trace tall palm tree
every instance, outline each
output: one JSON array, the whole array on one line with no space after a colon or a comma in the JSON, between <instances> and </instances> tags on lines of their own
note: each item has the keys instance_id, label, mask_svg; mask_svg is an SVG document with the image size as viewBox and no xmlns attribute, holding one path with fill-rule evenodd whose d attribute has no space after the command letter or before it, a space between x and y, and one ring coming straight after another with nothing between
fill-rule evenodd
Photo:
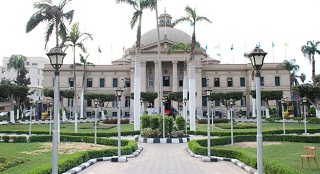
<instances>
[{"instance_id":1,"label":"tall palm tree","mask_svg":"<svg viewBox=\"0 0 320 174\"><path fill-rule=\"evenodd\" d=\"M277 70L279 68L283 68L287 70L289 72L290 88L291 100L292 98L292 86L300 84L299 83L297 79L296 73L299 71L300 67L300 66L296 64L296 60L294 59L289 60L291 61L285 60L280 64L277 66Z\"/></svg>"},{"instance_id":2,"label":"tall palm tree","mask_svg":"<svg viewBox=\"0 0 320 174\"><path fill-rule=\"evenodd\" d=\"M27 60L27 57L26 57L22 55L12 55L10 58L8 63L7 64L7 69L9 70L13 68L16 72L17 70L17 80L19 77L21 68L22 69L24 69L26 60Z\"/></svg>"},{"instance_id":3,"label":"tall palm tree","mask_svg":"<svg viewBox=\"0 0 320 174\"><path fill-rule=\"evenodd\" d=\"M76 63L75 59L76 51L76 47L81 48L79 49L83 52L87 51L86 50L84 46L84 41L88 40L89 39L93 40L92 35L88 33L82 33L80 30L79 23L77 22L73 24L69 35L66 36L66 40L64 42L63 40L63 45L65 48L66 49L70 47L72 48L73 54L73 65L77 64ZM76 66L73 66L74 83L73 87L74 93L74 111L75 125L77 125L77 90L76 71ZM75 130L76 134L77 132L77 127Z\"/></svg>"},{"instance_id":4,"label":"tall palm tree","mask_svg":"<svg viewBox=\"0 0 320 174\"><path fill-rule=\"evenodd\" d=\"M85 82L87 73L87 69L85 69L89 66L95 66L95 64L88 61L88 57L91 55L89 53L85 58L81 53L80 55L80 63L76 63L75 66L81 66L82 68L83 74L82 83L81 100L81 113L83 114L84 110L83 112L84 107L83 105L85 86Z\"/></svg>"},{"instance_id":5,"label":"tall palm tree","mask_svg":"<svg viewBox=\"0 0 320 174\"><path fill-rule=\"evenodd\" d=\"M141 84L140 61L141 31L141 27L143 10L147 9L154 10L156 6L156 1L154 0L116 0L116 3L126 3L132 6L135 10L131 21L130 24L131 30L135 26L138 21L136 40L135 49L135 65L134 86L134 130L140 130L140 95L141 91L140 86Z\"/></svg>"},{"instance_id":6,"label":"tall palm tree","mask_svg":"<svg viewBox=\"0 0 320 174\"><path fill-rule=\"evenodd\" d=\"M254 84L255 84L254 78L255 78L254 72L255 72L254 68L252 66L251 73L251 90L255 90ZM251 97L252 99L252 117L256 117L256 111L255 107L256 109L255 105L256 101L255 103L255 98ZM250 59L249 55L246 51L243 56L246 58Z\"/></svg>"},{"instance_id":7,"label":"tall palm tree","mask_svg":"<svg viewBox=\"0 0 320 174\"><path fill-rule=\"evenodd\" d=\"M62 12L66 4L67 4L72 0L62 0L59 4L58 6L52 4L52 0L42 0L33 4L33 6L37 11L31 17L27 23L26 28L26 32L28 33L38 26L41 22L48 22L46 29L45 36L45 49L55 27L56 35L56 47L59 47L59 37L63 38L64 40L67 34L67 29L65 25L65 21L69 21L69 25L71 23L73 18L74 10L72 10L66 13Z\"/></svg>"},{"instance_id":8,"label":"tall palm tree","mask_svg":"<svg viewBox=\"0 0 320 174\"><path fill-rule=\"evenodd\" d=\"M187 61L186 57L188 52L189 52L191 47L191 43L185 44L187 43L181 43L181 42L170 46L168 50L167 49L167 54L172 54L172 52L177 51L183 51L184 53L184 69L183 86L183 99L186 98L187 98L187 67ZM200 48L200 45L197 41L197 48ZM183 113L184 116L186 116L186 113Z\"/></svg>"},{"instance_id":9,"label":"tall palm tree","mask_svg":"<svg viewBox=\"0 0 320 174\"><path fill-rule=\"evenodd\" d=\"M301 49L302 53L303 53L305 58L308 58L309 61L312 65L312 80L314 85L316 84L315 77L315 60L314 58L315 54L320 54L320 50L317 49L319 48L317 48L320 43L320 41L315 42L313 41L308 41L307 44L302 46Z\"/></svg>"},{"instance_id":10,"label":"tall palm tree","mask_svg":"<svg viewBox=\"0 0 320 174\"><path fill-rule=\"evenodd\" d=\"M205 21L211 23L212 23L207 17L199 16L197 15L196 10L191 8L192 7L187 6L186 8L185 6L185 11L187 14L187 16L176 19L173 23L174 26L182 22L189 22L193 28L192 39L191 43L190 56L190 61L189 80L189 88L190 92L189 95L190 103L189 101L190 109L190 130L196 130L195 125L195 110L196 106L195 91L196 87L195 78L195 62L194 58L196 49L196 35L195 33L196 23L201 21Z\"/></svg>"}]
</instances>

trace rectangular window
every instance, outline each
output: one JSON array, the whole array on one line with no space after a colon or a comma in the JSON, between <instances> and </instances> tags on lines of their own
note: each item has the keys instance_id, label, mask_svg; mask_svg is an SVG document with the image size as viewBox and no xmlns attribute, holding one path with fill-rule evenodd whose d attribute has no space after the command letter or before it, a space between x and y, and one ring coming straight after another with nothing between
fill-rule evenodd
<instances>
[{"instance_id":1,"label":"rectangular window","mask_svg":"<svg viewBox=\"0 0 320 174\"><path fill-rule=\"evenodd\" d=\"M241 87L245 87L245 78L240 78L240 85Z\"/></svg>"},{"instance_id":2,"label":"rectangular window","mask_svg":"<svg viewBox=\"0 0 320 174\"><path fill-rule=\"evenodd\" d=\"M228 87L232 87L233 85L233 83L232 78L227 78L227 85Z\"/></svg>"},{"instance_id":3,"label":"rectangular window","mask_svg":"<svg viewBox=\"0 0 320 174\"><path fill-rule=\"evenodd\" d=\"M125 107L130 107L130 97L125 97Z\"/></svg>"},{"instance_id":4,"label":"rectangular window","mask_svg":"<svg viewBox=\"0 0 320 174\"><path fill-rule=\"evenodd\" d=\"M32 63L32 66L38 66L38 63Z\"/></svg>"},{"instance_id":5,"label":"rectangular window","mask_svg":"<svg viewBox=\"0 0 320 174\"><path fill-rule=\"evenodd\" d=\"M74 87L74 78L70 78L69 77L68 82L69 87Z\"/></svg>"},{"instance_id":6,"label":"rectangular window","mask_svg":"<svg viewBox=\"0 0 320 174\"><path fill-rule=\"evenodd\" d=\"M220 83L219 78L214 78L214 87L220 87Z\"/></svg>"},{"instance_id":7,"label":"rectangular window","mask_svg":"<svg viewBox=\"0 0 320 174\"><path fill-rule=\"evenodd\" d=\"M207 106L207 97L206 96L202 96L202 106Z\"/></svg>"},{"instance_id":8,"label":"rectangular window","mask_svg":"<svg viewBox=\"0 0 320 174\"><path fill-rule=\"evenodd\" d=\"M217 98L217 100L215 100L215 106L220 106L220 102Z\"/></svg>"},{"instance_id":9,"label":"rectangular window","mask_svg":"<svg viewBox=\"0 0 320 174\"><path fill-rule=\"evenodd\" d=\"M148 87L153 87L153 79L154 78L150 77L148 79Z\"/></svg>"},{"instance_id":10,"label":"rectangular window","mask_svg":"<svg viewBox=\"0 0 320 174\"><path fill-rule=\"evenodd\" d=\"M129 117L130 116L130 112L125 112L124 118L125 117Z\"/></svg>"},{"instance_id":11,"label":"rectangular window","mask_svg":"<svg viewBox=\"0 0 320 174\"><path fill-rule=\"evenodd\" d=\"M207 78L202 78L202 87L207 87Z\"/></svg>"},{"instance_id":12,"label":"rectangular window","mask_svg":"<svg viewBox=\"0 0 320 174\"><path fill-rule=\"evenodd\" d=\"M246 106L246 96L243 96L241 99L241 106L244 107Z\"/></svg>"},{"instance_id":13,"label":"rectangular window","mask_svg":"<svg viewBox=\"0 0 320 174\"><path fill-rule=\"evenodd\" d=\"M87 112L87 117L91 117L92 115L92 113L91 112Z\"/></svg>"},{"instance_id":14,"label":"rectangular window","mask_svg":"<svg viewBox=\"0 0 320 174\"><path fill-rule=\"evenodd\" d=\"M73 99L72 98L68 98L68 107L72 107L73 105Z\"/></svg>"},{"instance_id":15,"label":"rectangular window","mask_svg":"<svg viewBox=\"0 0 320 174\"><path fill-rule=\"evenodd\" d=\"M117 112L112 112L112 117L117 117Z\"/></svg>"},{"instance_id":16,"label":"rectangular window","mask_svg":"<svg viewBox=\"0 0 320 174\"><path fill-rule=\"evenodd\" d=\"M92 104L91 100L87 100L87 107L91 107L92 105Z\"/></svg>"},{"instance_id":17,"label":"rectangular window","mask_svg":"<svg viewBox=\"0 0 320 174\"><path fill-rule=\"evenodd\" d=\"M38 85L40 85L40 79L38 79L37 82Z\"/></svg>"},{"instance_id":18,"label":"rectangular window","mask_svg":"<svg viewBox=\"0 0 320 174\"><path fill-rule=\"evenodd\" d=\"M260 77L260 85L263 86L264 86L264 77Z\"/></svg>"},{"instance_id":19,"label":"rectangular window","mask_svg":"<svg viewBox=\"0 0 320 174\"><path fill-rule=\"evenodd\" d=\"M101 88L105 87L105 79L104 78L100 78L100 86Z\"/></svg>"},{"instance_id":20,"label":"rectangular window","mask_svg":"<svg viewBox=\"0 0 320 174\"><path fill-rule=\"evenodd\" d=\"M113 87L118 87L118 79L117 78L113 78Z\"/></svg>"},{"instance_id":21,"label":"rectangular window","mask_svg":"<svg viewBox=\"0 0 320 174\"><path fill-rule=\"evenodd\" d=\"M170 86L170 77L168 76L163 76L163 86Z\"/></svg>"},{"instance_id":22,"label":"rectangular window","mask_svg":"<svg viewBox=\"0 0 320 174\"><path fill-rule=\"evenodd\" d=\"M275 86L280 86L280 77L275 77Z\"/></svg>"},{"instance_id":23,"label":"rectangular window","mask_svg":"<svg viewBox=\"0 0 320 174\"><path fill-rule=\"evenodd\" d=\"M88 78L87 81L87 87L92 87L92 78Z\"/></svg>"},{"instance_id":24,"label":"rectangular window","mask_svg":"<svg viewBox=\"0 0 320 174\"><path fill-rule=\"evenodd\" d=\"M179 87L182 87L183 85L183 78L179 78Z\"/></svg>"},{"instance_id":25,"label":"rectangular window","mask_svg":"<svg viewBox=\"0 0 320 174\"><path fill-rule=\"evenodd\" d=\"M126 78L125 81L126 85L125 83L126 87L130 87L130 78Z\"/></svg>"}]
</instances>

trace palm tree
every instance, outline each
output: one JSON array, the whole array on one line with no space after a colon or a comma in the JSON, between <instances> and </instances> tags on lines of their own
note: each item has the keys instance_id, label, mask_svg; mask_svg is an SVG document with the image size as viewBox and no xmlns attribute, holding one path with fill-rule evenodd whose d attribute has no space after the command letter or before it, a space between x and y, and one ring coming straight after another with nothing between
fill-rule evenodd
<instances>
[{"instance_id":1,"label":"palm tree","mask_svg":"<svg viewBox=\"0 0 320 174\"><path fill-rule=\"evenodd\" d=\"M73 52L73 65L77 64L76 63L75 59L76 51L76 47L80 48L81 51L85 52L86 50L84 46L83 42L89 39L93 40L92 35L88 33L81 33L79 25L79 23L77 22L73 24L69 35L67 36L65 41L63 41L63 46L67 48L64 49L66 49L69 47L71 47ZM73 66L74 83L73 87L74 93L74 104L75 104L74 108L74 112L75 124L77 120L77 96L76 89L77 85L76 78L76 66ZM77 134L77 129L75 129L75 130Z\"/></svg>"},{"instance_id":2,"label":"palm tree","mask_svg":"<svg viewBox=\"0 0 320 174\"><path fill-rule=\"evenodd\" d=\"M251 90L255 90L254 84L255 84L254 78L255 78L254 72L255 72L254 68L252 66L251 73ZM256 117L256 112L255 105L256 101L255 103L255 98L252 97L252 117ZM249 53L246 52L242 55L246 58L249 58L250 60Z\"/></svg>"},{"instance_id":3,"label":"palm tree","mask_svg":"<svg viewBox=\"0 0 320 174\"><path fill-rule=\"evenodd\" d=\"M74 10L72 10L66 13L62 12L66 4L67 4L72 0L62 0L59 4L58 6L52 4L52 0L42 0L39 2L34 3L33 7L37 10L35 14L33 14L27 23L26 28L26 32L28 33L38 26L41 22L48 22L46 29L45 36L45 50L46 48L49 40L55 26L56 36L56 47L59 47L59 37L61 37L63 41L64 40L67 34L67 29L65 25L65 20L69 21L69 25L71 23L73 18Z\"/></svg>"},{"instance_id":4,"label":"palm tree","mask_svg":"<svg viewBox=\"0 0 320 174\"><path fill-rule=\"evenodd\" d=\"M82 84L81 99L81 115L83 115L83 108L84 108L83 104L84 102L83 103L84 95L84 89L87 71L87 69L86 71L87 66L95 66L94 64L88 61L88 57L91 55L89 53L85 58L81 53L80 55L80 62L82 63L76 63L75 66L81 66L82 68L83 73Z\"/></svg>"},{"instance_id":5,"label":"palm tree","mask_svg":"<svg viewBox=\"0 0 320 174\"><path fill-rule=\"evenodd\" d=\"M174 26L182 22L190 22L190 23L193 27L193 31L191 44L190 55L190 61L189 80L189 87L190 93L189 97L190 101L189 103L190 107L190 130L196 130L195 127L195 110L196 106L195 93L196 86L195 81L195 60L194 60L196 44L196 36L195 31L196 23L201 21L205 21L211 23L212 23L207 17L199 16L197 15L196 10L191 8L188 5L185 9L186 14L187 12L187 17L182 17L178 19L176 19L173 23Z\"/></svg>"},{"instance_id":6,"label":"palm tree","mask_svg":"<svg viewBox=\"0 0 320 174\"><path fill-rule=\"evenodd\" d=\"M307 44L302 46L301 49L301 50L304 55L304 57L309 59L309 61L312 65L312 80L314 85L316 84L315 77L315 60L314 58L315 54L320 54L320 50L317 49L319 48L317 48L320 43L320 41L315 42L313 41L308 41Z\"/></svg>"},{"instance_id":7,"label":"palm tree","mask_svg":"<svg viewBox=\"0 0 320 174\"><path fill-rule=\"evenodd\" d=\"M291 98L292 96L292 86L298 85L299 83L297 79L296 73L299 71L300 67L300 66L296 64L296 60L294 59L289 60L291 61L285 60L280 64L276 67L279 68L283 68L289 72L290 88Z\"/></svg>"},{"instance_id":8,"label":"palm tree","mask_svg":"<svg viewBox=\"0 0 320 174\"><path fill-rule=\"evenodd\" d=\"M155 9L156 5L156 0L116 0L116 3L126 3L132 6L135 10L131 21L130 24L131 30L135 26L138 21L136 40L135 49L136 49L135 56L135 65L134 86L134 130L140 130L140 95L141 91L140 87L141 81L140 66L140 61L141 31L141 27L143 10L147 9L151 9L151 10Z\"/></svg>"},{"instance_id":9,"label":"palm tree","mask_svg":"<svg viewBox=\"0 0 320 174\"><path fill-rule=\"evenodd\" d=\"M17 80L19 77L21 68L22 69L24 69L25 65L25 62L27 59L28 58L22 55L12 55L10 58L8 63L7 64L7 68L9 71L12 67L16 72L17 70Z\"/></svg>"}]
</instances>

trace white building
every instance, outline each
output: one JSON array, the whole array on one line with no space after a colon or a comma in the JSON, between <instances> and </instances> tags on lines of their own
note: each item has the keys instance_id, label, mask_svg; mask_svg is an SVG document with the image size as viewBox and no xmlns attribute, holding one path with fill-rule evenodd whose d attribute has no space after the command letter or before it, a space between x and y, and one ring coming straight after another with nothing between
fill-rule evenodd
<instances>
[{"instance_id":1,"label":"white building","mask_svg":"<svg viewBox=\"0 0 320 174\"><path fill-rule=\"evenodd\" d=\"M169 92L173 92L182 91L184 72L185 55L183 51L178 51L169 55L165 53L171 45L181 42L186 43L191 43L191 36L183 31L173 28L171 21L172 17L169 14L165 13L159 16L162 75L162 79L157 78L159 74L158 63L157 30L155 29L148 31L141 36L141 53L140 57L141 65L141 92L159 92L159 81L162 80L164 97L167 97ZM209 57L204 48L198 48L195 57L196 79L196 114L197 118L203 117L207 111L206 103L205 88L210 88L215 92L220 92L243 91L243 96L242 100L236 102L236 111L243 110L248 116L251 111L252 101L249 92L252 88L252 68L251 64L220 64L220 61L214 59ZM85 92L111 93L115 93L115 89L126 86L121 102L122 117L133 118L133 111L134 103L130 96L134 89L135 47L133 46L125 51L122 57L112 62L112 65L97 65L93 67L87 67L87 74L85 82ZM290 96L288 71L284 70L277 70L278 63L265 63L261 71L262 77L262 90L283 90L285 97ZM68 89L68 83L73 84L73 71L70 65L63 65L60 69L60 89L64 90ZM44 68L44 88L53 88L54 70L51 65L47 64ZM117 108L114 102L107 104L106 108L108 117L116 117ZM90 116L94 108L93 101L85 101L84 107L86 111L85 116ZM226 108L218 102L214 103L217 114L226 112ZM177 102L169 100L165 107L167 110L173 107L180 110ZM81 85L83 73L81 68L77 66L77 82ZM160 108L162 95L151 104L155 108ZM270 101L270 107L276 107L276 101ZM80 96L81 86L77 86L77 95ZM143 110L146 110L148 103L142 103ZM187 68L189 65L189 54L187 54ZM80 103L77 103L79 109Z\"/></svg>"},{"instance_id":2,"label":"white building","mask_svg":"<svg viewBox=\"0 0 320 174\"><path fill-rule=\"evenodd\" d=\"M29 92L33 92L33 95L29 96L35 100L43 99L43 88L44 78L43 71L44 65L49 63L49 59L48 58L38 57L27 57L27 61L25 62L25 66L27 70L26 78L30 78L30 80L31 84L27 86L30 88ZM3 62L1 67L0 65L0 80L4 79L15 80L17 76L17 72L12 68L10 70L7 68L7 64L9 61L10 57L3 57Z\"/></svg>"}]
</instances>

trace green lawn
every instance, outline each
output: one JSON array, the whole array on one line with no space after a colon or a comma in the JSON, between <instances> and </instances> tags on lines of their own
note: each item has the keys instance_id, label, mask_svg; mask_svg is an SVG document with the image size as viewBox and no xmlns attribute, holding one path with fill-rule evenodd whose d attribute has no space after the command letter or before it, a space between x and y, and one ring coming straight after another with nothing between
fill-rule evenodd
<instances>
[{"instance_id":1,"label":"green lawn","mask_svg":"<svg viewBox=\"0 0 320 174\"><path fill-rule=\"evenodd\" d=\"M263 148L263 155L264 161L274 161L280 164L283 164L301 171L303 173L307 174L311 174L320 173L317 169L317 167L313 159L311 162L311 169L308 168L308 165L306 160L304 160L304 167L302 170L301 164L301 160L300 155L305 154L305 150L303 146L314 146L318 149L320 149L320 144L306 143L284 142L279 142L282 144L270 145L264 145ZM232 148L238 150L244 151L244 152L253 156L256 156L256 148L243 148L236 146L228 146L228 148ZM317 152L318 160L320 155L320 151L318 150Z\"/></svg>"},{"instance_id":2,"label":"green lawn","mask_svg":"<svg viewBox=\"0 0 320 174\"><path fill-rule=\"evenodd\" d=\"M1 131L10 130L16 130L29 131L29 124L23 125L13 125L7 124L9 125L0 125L0 133ZM94 133L94 123L78 123L78 133ZM115 123L114 125L108 124L108 129L104 124L103 126L99 124L98 129L97 127L97 132L117 132L117 126ZM68 132L72 133L75 132L75 125L70 123L61 123L60 126L60 131L63 132ZM32 131L47 131L49 135L50 124L33 124L32 127ZM133 131L134 129L134 125L132 124L122 124L121 127L121 131ZM53 123L52 125L52 130L53 128Z\"/></svg>"},{"instance_id":3,"label":"green lawn","mask_svg":"<svg viewBox=\"0 0 320 174\"><path fill-rule=\"evenodd\" d=\"M262 131L277 130L283 130L283 124L281 123L262 123ZM286 130L293 129L304 129L304 124L302 123L286 123L285 126ZM197 131L207 131L207 124L198 124L196 125ZM254 129L234 129L234 132L256 132L257 129L256 128ZM307 124L307 129L319 129L320 127L320 125L318 124ZM216 126L213 131L218 132L227 132L231 130L229 129L222 129ZM211 126L210 124L210 128L212 128ZM256 123L251 123L254 124Z\"/></svg>"}]
</instances>

